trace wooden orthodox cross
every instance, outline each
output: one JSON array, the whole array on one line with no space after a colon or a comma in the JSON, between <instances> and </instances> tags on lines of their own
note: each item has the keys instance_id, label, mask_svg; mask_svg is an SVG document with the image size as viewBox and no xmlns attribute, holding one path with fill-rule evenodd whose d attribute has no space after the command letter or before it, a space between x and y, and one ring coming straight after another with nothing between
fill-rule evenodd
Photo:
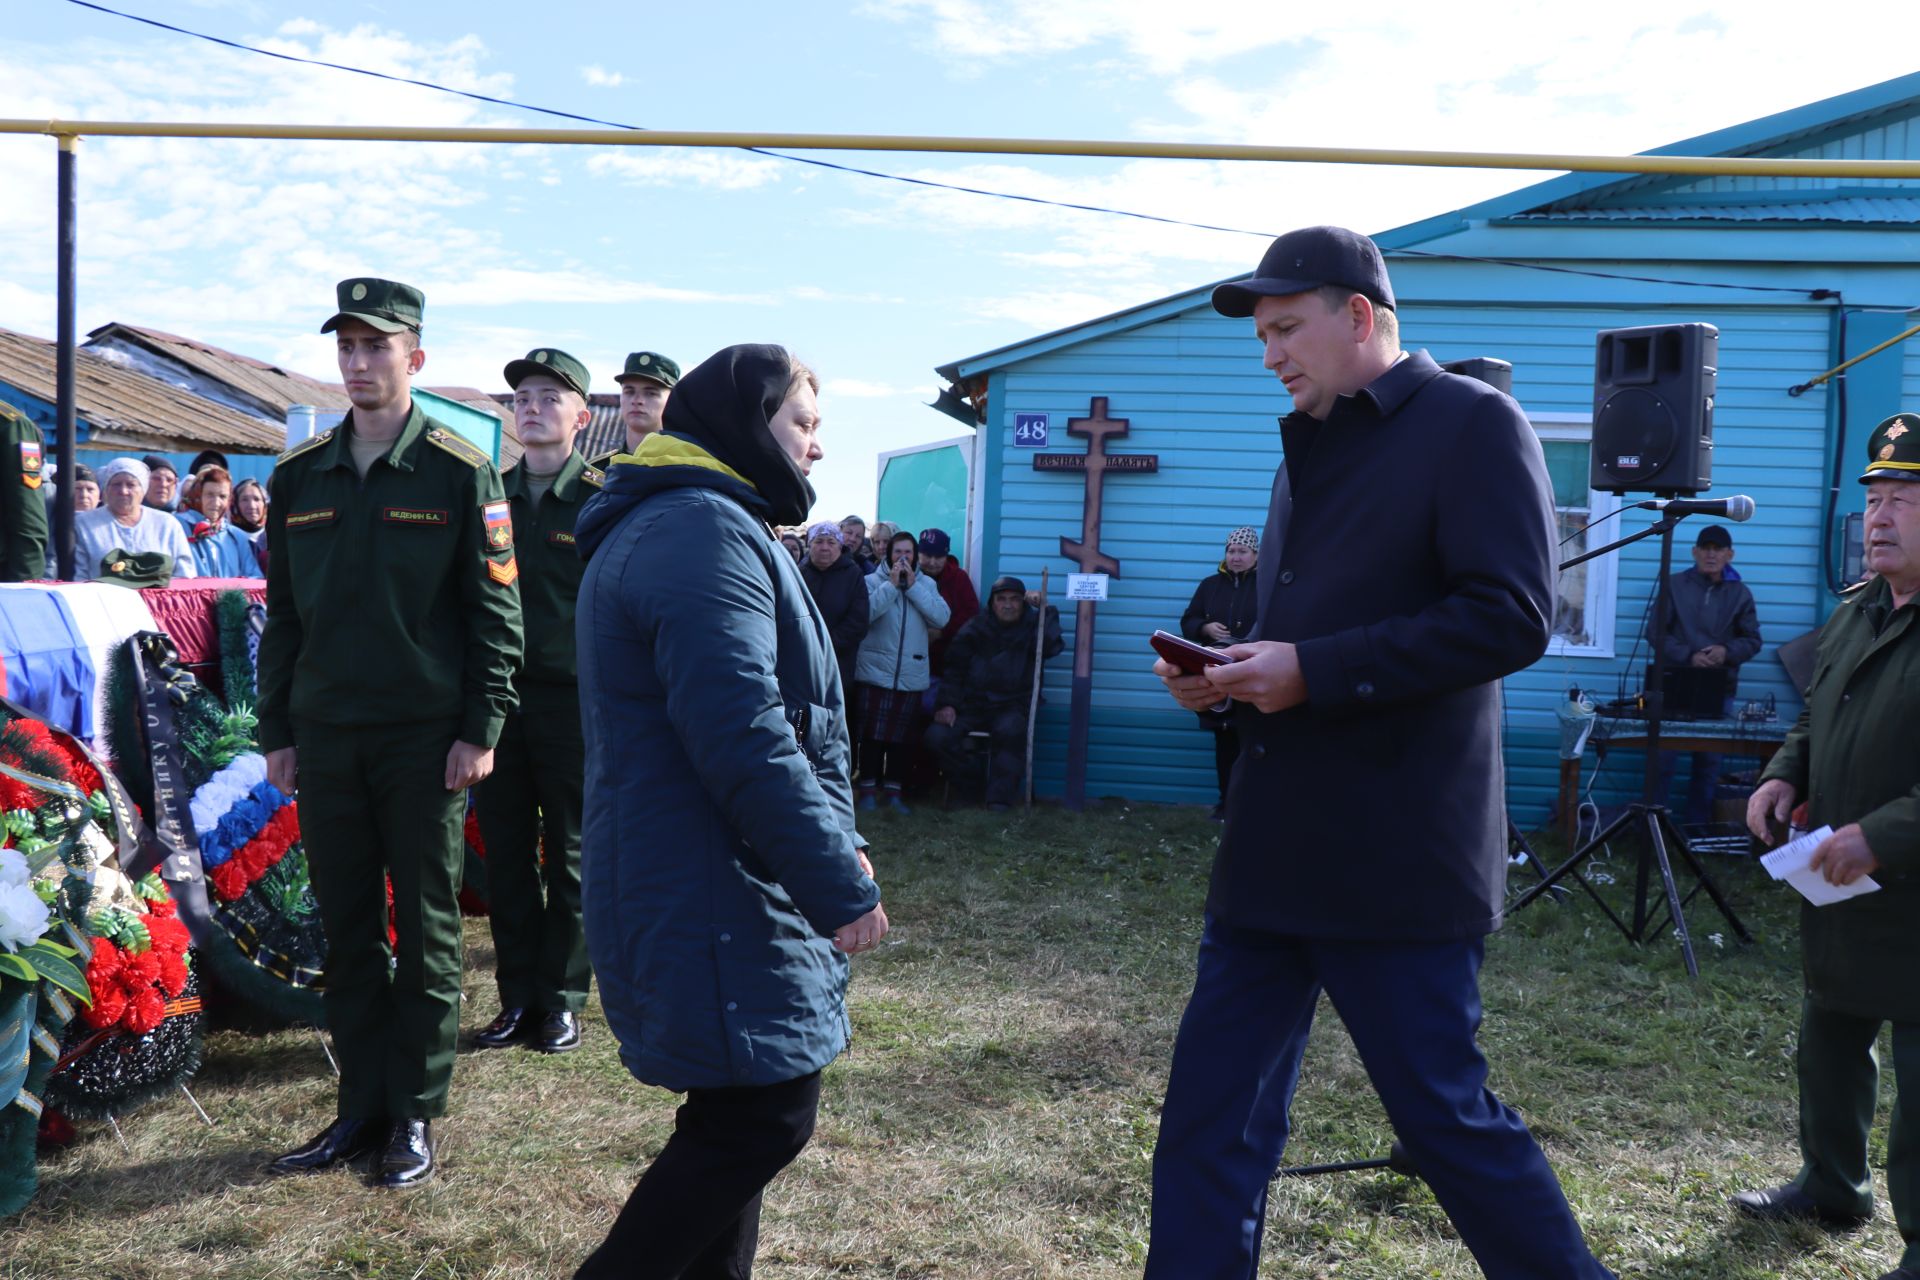
<instances>
[{"instance_id":1,"label":"wooden orthodox cross","mask_svg":"<svg viewBox=\"0 0 1920 1280\"><path fill-rule=\"evenodd\" d=\"M1108 418L1108 397L1091 397L1089 417L1069 419L1068 434L1089 440L1085 454L1045 453L1034 455L1033 464L1035 471L1083 472L1085 477L1081 535L1078 540L1062 536L1059 543L1062 556L1075 563L1080 573L1121 577L1121 564L1100 548L1105 473L1157 473L1159 456L1148 454L1108 454L1106 440L1128 435L1129 419ZM1068 809L1077 811L1084 807L1089 733L1096 602L1082 598L1077 603L1071 689L1068 754L1064 803Z\"/></svg>"}]
</instances>

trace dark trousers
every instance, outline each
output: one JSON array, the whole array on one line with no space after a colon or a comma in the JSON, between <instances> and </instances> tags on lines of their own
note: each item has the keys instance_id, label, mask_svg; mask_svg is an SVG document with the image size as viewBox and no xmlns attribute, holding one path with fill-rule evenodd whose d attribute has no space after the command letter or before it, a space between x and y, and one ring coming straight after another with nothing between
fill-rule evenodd
<instances>
[{"instance_id":1,"label":"dark trousers","mask_svg":"<svg viewBox=\"0 0 1920 1280\"><path fill-rule=\"evenodd\" d=\"M1841 1213L1871 1213L1873 1197L1867 1149L1877 1101L1879 1066L1876 1044L1883 1022L1821 1008L1805 1001L1797 1057L1800 1098L1800 1140L1804 1164L1795 1181L1819 1206ZM1920 1099L1920 1023L1893 1023L1892 1053L1898 1091L1889 1130L1887 1172L1889 1198L1905 1247L1901 1266L1920 1267L1920 1101L1908 1108L1909 1096Z\"/></svg>"},{"instance_id":2,"label":"dark trousers","mask_svg":"<svg viewBox=\"0 0 1920 1280\"><path fill-rule=\"evenodd\" d=\"M752 1272L764 1187L803 1150L813 1131L820 1093L820 1073L769 1086L689 1090L669 1141L640 1180L602 1245L581 1265L575 1280L745 1280Z\"/></svg>"},{"instance_id":3,"label":"dark trousers","mask_svg":"<svg viewBox=\"0 0 1920 1280\"><path fill-rule=\"evenodd\" d=\"M1153 1199L1147 1280L1251 1280L1256 1270L1269 1186L1287 1142L1288 1114L1318 997L1325 990L1349 1031L1397 1135L1487 1276L1497 1280L1610 1277L1591 1255L1549 1165L1519 1117L1486 1088L1487 1067L1474 1039L1482 1016L1476 977L1484 950L1483 939L1428 944L1303 939L1232 930L1209 918L1200 949L1196 985L1180 1026L1153 1165Z\"/></svg>"},{"instance_id":4,"label":"dark trousers","mask_svg":"<svg viewBox=\"0 0 1920 1280\"><path fill-rule=\"evenodd\" d=\"M476 809L486 853L489 923L496 950L496 980L502 1007L580 1013L586 1002L591 974L581 917L580 872L584 761L578 688L574 685L543 685L521 681L519 709L508 714L496 751L494 771L476 790Z\"/></svg>"},{"instance_id":5,"label":"dark trousers","mask_svg":"<svg viewBox=\"0 0 1920 1280\"><path fill-rule=\"evenodd\" d=\"M299 814L310 876L327 940L323 1006L339 1064L338 1113L342 1118L435 1118L444 1115L455 1055L461 985L461 921L457 898L464 858L464 793L444 787L447 757L458 731L456 724L345 727L296 721ZM393 921L398 944L389 949L386 883L390 876L393 890Z\"/></svg>"},{"instance_id":6,"label":"dark trousers","mask_svg":"<svg viewBox=\"0 0 1920 1280\"><path fill-rule=\"evenodd\" d=\"M1025 767L1028 717L1025 708L1008 708L997 711L957 715L954 725L931 724L923 740L949 779L967 778L976 772L969 754L970 733L984 730L988 735L984 795L985 803L1011 805L1018 800Z\"/></svg>"},{"instance_id":7,"label":"dark trousers","mask_svg":"<svg viewBox=\"0 0 1920 1280\"><path fill-rule=\"evenodd\" d=\"M1220 804L1225 805L1232 769L1240 754L1240 739L1235 725L1229 723L1214 730L1214 751Z\"/></svg>"}]
</instances>

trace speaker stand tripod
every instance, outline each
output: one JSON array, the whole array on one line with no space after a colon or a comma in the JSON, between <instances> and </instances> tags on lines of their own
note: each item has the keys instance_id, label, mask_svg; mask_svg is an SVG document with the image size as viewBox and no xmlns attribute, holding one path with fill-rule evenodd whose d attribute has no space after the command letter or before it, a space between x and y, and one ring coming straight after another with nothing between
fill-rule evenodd
<instances>
[{"instance_id":1,"label":"speaker stand tripod","mask_svg":"<svg viewBox=\"0 0 1920 1280\"><path fill-rule=\"evenodd\" d=\"M1684 515L1666 515L1646 529L1561 564L1563 570L1657 533L1662 541L1652 626L1655 677L1646 693L1647 727L1646 759L1641 797L1563 862L1509 904L1507 913L1517 912L1555 888L1565 876L1573 875L1624 937L1640 946L1671 922L1690 976L1698 977L1698 965L1691 932L1683 910L1703 889L1739 939L1750 943L1753 938L1715 882L1691 850L1664 803L1659 748L1664 708L1661 643L1666 633L1671 607L1668 584L1672 561L1673 528ZM1581 872L1583 865L1618 836L1631 832L1643 838L1637 865L1631 925L1607 905ZM1670 849L1676 849L1696 881L1684 898L1678 891ZM1659 870L1665 915L1656 919L1650 893L1653 868Z\"/></svg>"}]
</instances>

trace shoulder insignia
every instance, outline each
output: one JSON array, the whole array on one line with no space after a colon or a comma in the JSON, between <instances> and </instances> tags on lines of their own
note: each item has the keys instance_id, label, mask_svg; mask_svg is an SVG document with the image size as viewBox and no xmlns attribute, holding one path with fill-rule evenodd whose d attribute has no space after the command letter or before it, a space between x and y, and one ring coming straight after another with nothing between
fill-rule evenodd
<instances>
[{"instance_id":1,"label":"shoulder insignia","mask_svg":"<svg viewBox=\"0 0 1920 1280\"><path fill-rule=\"evenodd\" d=\"M329 428L282 453L276 461L276 465L280 464L313 450L330 441L334 434L334 428Z\"/></svg>"},{"instance_id":2,"label":"shoulder insignia","mask_svg":"<svg viewBox=\"0 0 1920 1280\"><path fill-rule=\"evenodd\" d=\"M591 464L584 467L582 473L582 479L587 483L596 487L604 486L605 479L605 472Z\"/></svg>"},{"instance_id":3,"label":"shoulder insignia","mask_svg":"<svg viewBox=\"0 0 1920 1280\"><path fill-rule=\"evenodd\" d=\"M472 467L490 464L491 460L487 454L469 442L444 428L434 427L427 430L426 437L428 441Z\"/></svg>"}]
</instances>

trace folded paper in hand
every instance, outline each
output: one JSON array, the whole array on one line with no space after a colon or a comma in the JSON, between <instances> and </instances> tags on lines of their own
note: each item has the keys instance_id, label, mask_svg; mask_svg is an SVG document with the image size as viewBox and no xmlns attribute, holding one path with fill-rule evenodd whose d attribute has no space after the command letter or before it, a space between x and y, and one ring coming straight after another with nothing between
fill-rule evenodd
<instances>
[{"instance_id":1,"label":"folded paper in hand","mask_svg":"<svg viewBox=\"0 0 1920 1280\"><path fill-rule=\"evenodd\" d=\"M1803 835L1762 857L1762 865L1775 880L1783 880L1794 887L1814 906L1825 906L1880 889L1880 885L1870 877L1863 876L1847 885L1830 884L1820 872L1808 869L1815 850L1834 834L1831 826L1824 827Z\"/></svg>"}]
</instances>

